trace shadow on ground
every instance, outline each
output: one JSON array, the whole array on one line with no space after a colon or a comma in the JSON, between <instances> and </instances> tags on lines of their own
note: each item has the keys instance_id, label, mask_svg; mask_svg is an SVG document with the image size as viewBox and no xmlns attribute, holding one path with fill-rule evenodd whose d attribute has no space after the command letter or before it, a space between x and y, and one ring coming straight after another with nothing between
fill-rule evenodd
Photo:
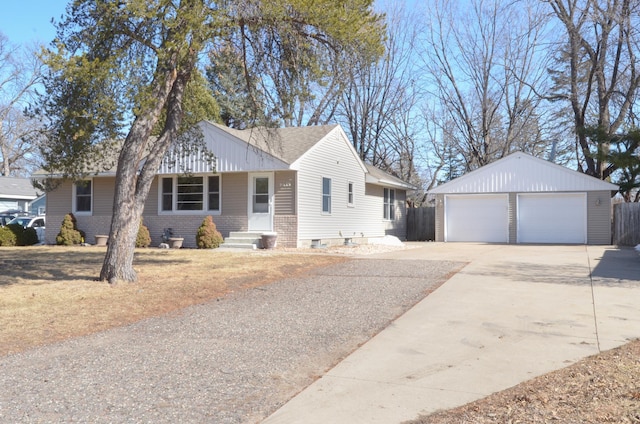
<instances>
[{"instance_id":1,"label":"shadow on ground","mask_svg":"<svg viewBox=\"0 0 640 424\"><path fill-rule=\"evenodd\" d=\"M596 281L606 280L610 283L618 282L640 283L640 254L632 248L621 247L616 249L606 250L596 266L592 271L592 278Z\"/></svg>"},{"instance_id":2,"label":"shadow on ground","mask_svg":"<svg viewBox=\"0 0 640 424\"><path fill-rule=\"evenodd\" d=\"M97 279L105 256L105 250L100 248L91 248L70 250L63 247L35 247L0 248L0 287L19 283L26 280L60 281L93 280ZM169 265L180 262L168 259L164 250L149 250L147 251L136 251L134 265Z\"/></svg>"},{"instance_id":3,"label":"shadow on ground","mask_svg":"<svg viewBox=\"0 0 640 424\"><path fill-rule=\"evenodd\" d=\"M605 250L602 258L593 258L590 263L585 259L584 264L573 264L569 263L565 265L533 263L524 261L504 261L500 267L492 267L488 269L477 268L469 272L474 275L493 276L524 282L575 285L580 286L593 284L598 286L615 287L640 287L640 256L633 248L618 248Z\"/></svg>"}]
</instances>

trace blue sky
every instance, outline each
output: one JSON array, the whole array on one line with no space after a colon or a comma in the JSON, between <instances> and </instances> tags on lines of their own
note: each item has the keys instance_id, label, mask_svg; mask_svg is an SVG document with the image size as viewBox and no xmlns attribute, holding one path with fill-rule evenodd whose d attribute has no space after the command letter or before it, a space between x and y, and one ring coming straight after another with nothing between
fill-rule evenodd
<instances>
[{"instance_id":1,"label":"blue sky","mask_svg":"<svg viewBox=\"0 0 640 424\"><path fill-rule=\"evenodd\" d=\"M47 44L52 40L55 35L55 30L51 22L51 18L55 17L58 21L63 13L68 2L67 0L23 0L21 1L10 1L2 2L2 10L0 13L0 32L7 36L12 44L27 44L31 42L38 42L43 44Z\"/></svg>"}]
</instances>

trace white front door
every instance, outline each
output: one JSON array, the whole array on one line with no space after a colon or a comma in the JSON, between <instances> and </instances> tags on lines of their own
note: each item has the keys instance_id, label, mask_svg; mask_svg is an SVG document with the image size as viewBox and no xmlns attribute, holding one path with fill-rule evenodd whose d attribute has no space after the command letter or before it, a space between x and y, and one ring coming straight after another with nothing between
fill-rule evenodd
<instances>
[{"instance_id":1,"label":"white front door","mask_svg":"<svg viewBox=\"0 0 640 424\"><path fill-rule=\"evenodd\" d=\"M249 231L273 231L273 173L249 173L249 190L248 213L248 223Z\"/></svg>"}]
</instances>

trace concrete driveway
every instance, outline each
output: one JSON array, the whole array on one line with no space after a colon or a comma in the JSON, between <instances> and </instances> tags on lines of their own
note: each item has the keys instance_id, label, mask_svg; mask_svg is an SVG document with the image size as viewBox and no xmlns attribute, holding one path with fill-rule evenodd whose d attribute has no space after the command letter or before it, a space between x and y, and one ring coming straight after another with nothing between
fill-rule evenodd
<instances>
[{"instance_id":1,"label":"concrete driveway","mask_svg":"<svg viewBox=\"0 0 640 424\"><path fill-rule=\"evenodd\" d=\"M461 405L542 374L564 367L585 357L620 345L640 336L640 256L634 250L597 246L554 246L455 244L428 243L414 249L381 254L379 258L394 259L464 260L470 263L438 289L264 421L268 424L290 423L398 423L428 413Z\"/></svg>"}]
</instances>

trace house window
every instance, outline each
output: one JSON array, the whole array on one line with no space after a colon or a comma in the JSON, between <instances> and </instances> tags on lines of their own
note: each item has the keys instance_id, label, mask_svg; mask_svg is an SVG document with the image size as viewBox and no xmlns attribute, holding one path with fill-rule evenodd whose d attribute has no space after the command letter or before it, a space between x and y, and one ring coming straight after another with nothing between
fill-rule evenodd
<instances>
[{"instance_id":1,"label":"house window","mask_svg":"<svg viewBox=\"0 0 640 424\"><path fill-rule=\"evenodd\" d=\"M203 177L177 177L177 190L176 209L180 211L190 211L203 210L204 198L204 193L203 189L204 185L203 181Z\"/></svg>"},{"instance_id":2,"label":"house window","mask_svg":"<svg viewBox=\"0 0 640 424\"><path fill-rule=\"evenodd\" d=\"M90 214L92 211L92 180L82 180L84 181L79 181L74 184L74 206L73 208L75 213L86 214Z\"/></svg>"},{"instance_id":3,"label":"house window","mask_svg":"<svg viewBox=\"0 0 640 424\"><path fill-rule=\"evenodd\" d=\"M220 211L220 176L209 176L208 179L208 211Z\"/></svg>"},{"instance_id":4,"label":"house window","mask_svg":"<svg viewBox=\"0 0 640 424\"><path fill-rule=\"evenodd\" d=\"M384 188L384 209L383 216L385 220L395 220L395 190L386 188Z\"/></svg>"},{"instance_id":5,"label":"house window","mask_svg":"<svg viewBox=\"0 0 640 424\"><path fill-rule=\"evenodd\" d=\"M220 175L206 177L202 176L183 176L165 177L161 178L159 190L159 208L161 212L179 212L183 213L196 212L220 212Z\"/></svg>"},{"instance_id":6,"label":"house window","mask_svg":"<svg viewBox=\"0 0 640 424\"><path fill-rule=\"evenodd\" d=\"M349 206L353 206L354 204L354 185L352 182L348 182L348 204Z\"/></svg>"},{"instance_id":7,"label":"house window","mask_svg":"<svg viewBox=\"0 0 640 424\"><path fill-rule=\"evenodd\" d=\"M162 182L161 187L162 190L161 195L161 211L173 211L173 177L170 178L162 178Z\"/></svg>"},{"instance_id":8,"label":"house window","mask_svg":"<svg viewBox=\"0 0 640 424\"><path fill-rule=\"evenodd\" d=\"M331 213L331 178L323 178L322 183L322 213Z\"/></svg>"}]
</instances>

